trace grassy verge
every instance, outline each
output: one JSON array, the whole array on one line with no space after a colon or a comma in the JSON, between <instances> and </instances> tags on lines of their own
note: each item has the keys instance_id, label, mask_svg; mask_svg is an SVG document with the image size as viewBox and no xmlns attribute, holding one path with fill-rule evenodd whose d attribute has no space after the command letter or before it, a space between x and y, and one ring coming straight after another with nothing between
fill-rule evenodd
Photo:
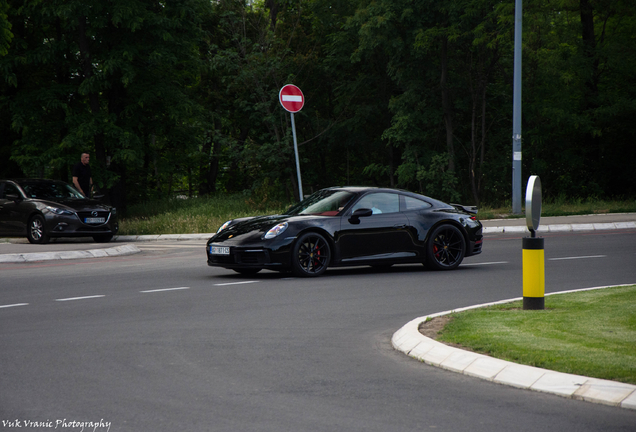
<instances>
[{"instance_id":1,"label":"grassy verge","mask_svg":"<svg viewBox=\"0 0 636 432\"><path fill-rule=\"evenodd\" d=\"M214 233L225 221L236 218L258 215L279 213L285 211L287 207L276 202L270 206L265 203L257 205L250 201L249 197L241 195L220 195L212 197L181 199L174 199L143 203L130 207L127 217L120 220L120 235L176 234L207 233Z\"/></svg>"},{"instance_id":2,"label":"grassy verge","mask_svg":"<svg viewBox=\"0 0 636 432\"><path fill-rule=\"evenodd\" d=\"M120 219L120 235L170 234L214 233L223 222L234 218L284 212L288 206L279 202L270 202L265 199L256 200L241 194L234 195L217 195L212 197L181 199L174 198L166 200L142 203L130 207L127 217ZM603 213L636 212L636 201L577 200L573 201L556 200L552 202L545 202L542 206L542 216L554 216ZM510 215L510 208L494 208L485 206L479 209L478 217L483 220L506 217L525 217L525 215Z\"/></svg>"},{"instance_id":3,"label":"grassy verge","mask_svg":"<svg viewBox=\"0 0 636 432\"><path fill-rule=\"evenodd\" d=\"M451 320L436 338L440 341L457 344L475 351L506 360L562 372L636 384L636 285L546 296L544 311L523 311L521 301L453 314Z\"/></svg>"},{"instance_id":4,"label":"grassy verge","mask_svg":"<svg viewBox=\"0 0 636 432\"><path fill-rule=\"evenodd\" d=\"M557 199L551 200L543 200L541 217L593 214L622 213L636 212L636 200L624 200L626 201L593 199L585 200L577 199L573 200ZM479 210L478 216L481 220L504 218L514 218L525 217L525 214L519 215L511 214L511 205L506 207L500 207L482 206Z\"/></svg>"}]
</instances>

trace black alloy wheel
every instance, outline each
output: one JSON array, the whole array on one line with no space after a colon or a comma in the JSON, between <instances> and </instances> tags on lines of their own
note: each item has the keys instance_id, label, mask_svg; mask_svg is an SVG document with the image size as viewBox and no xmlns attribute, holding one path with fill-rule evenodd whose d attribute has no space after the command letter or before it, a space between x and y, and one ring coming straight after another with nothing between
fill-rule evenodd
<instances>
[{"instance_id":1,"label":"black alloy wheel","mask_svg":"<svg viewBox=\"0 0 636 432\"><path fill-rule=\"evenodd\" d=\"M463 235L459 228L452 225L441 225L435 229L430 237L427 247L427 254L426 263L429 268L436 270L451 270L457 268L461 263L465 255L466 243Z\"/></svg>"},{"instance_id":2,"label":"black alloy wheel","mask_svg":"<svg viewBox=\"0 0 636 432\"><path fill-rule=\"evenodd\" d=\"M323 236L317 233L310 232L301 236L296 243L293 251L292 262L293 272L296 276L305 277L314 277L319 276L325 272L330 261L330 248L328 243Z\"/></svg>"},{"instance_id":3,"label":"black alloy wheel","mask_svg":"<svg viewBox=\"0 0 636 432\"><path fill-rule=\"evenodd\" d=\"M46 232L45 227L45 221L42 215L37 214L32 216L29 222L27 229L27 237L29 242L33 244L45 244L49 242L49 237Z\"/></svg>"}]
</instances>

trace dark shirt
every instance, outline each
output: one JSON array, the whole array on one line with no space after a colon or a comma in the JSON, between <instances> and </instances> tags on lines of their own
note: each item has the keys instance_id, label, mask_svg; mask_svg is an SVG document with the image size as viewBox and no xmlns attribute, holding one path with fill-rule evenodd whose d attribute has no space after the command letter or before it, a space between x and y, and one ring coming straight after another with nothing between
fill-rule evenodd
<instances>
[{"instance_id":1,"label":"dark shirt","mask_svg":"<svg viewBox=\"0 0 636 432\"><path fill-rule=\"evenodd\" d=\"M92 177L90 167L89 165L85 165L81 162L79 162L74 165L72 172L72 176L78 178L78 182L82 190L86 197L90 197L90 178Z\"/></svg>"}]
</instances>

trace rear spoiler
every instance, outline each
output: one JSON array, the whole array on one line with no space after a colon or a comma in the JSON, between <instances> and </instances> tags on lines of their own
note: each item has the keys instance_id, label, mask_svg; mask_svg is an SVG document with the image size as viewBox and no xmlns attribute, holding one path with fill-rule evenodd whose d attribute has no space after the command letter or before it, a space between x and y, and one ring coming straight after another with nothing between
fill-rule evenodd
<instances>
[{"instance_id":1,"label":"rear spoiler","mask_svg":"<svg viewBox=\"0 0 636 432\"><path fill-rule=\"evenodd\" d=\"M472 214L476 215L478 212L478 208L475 206L465 206L458 204L449 204L458 210L466 212Z\"/></svg>"}]
</instances>

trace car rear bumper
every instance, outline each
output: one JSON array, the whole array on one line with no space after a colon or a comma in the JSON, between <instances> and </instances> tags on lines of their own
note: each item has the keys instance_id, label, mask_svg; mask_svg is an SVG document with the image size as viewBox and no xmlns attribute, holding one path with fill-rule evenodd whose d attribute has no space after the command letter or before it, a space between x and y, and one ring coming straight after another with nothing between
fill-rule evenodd
<instances>
[{"instance_id":1,"label":"car rear bumper","mask_svg":"<svg viewBox=\"0 0 636 432\"><path fill-rule=\"evenodd\" d=\"M474 241L470 241L469 244L467 252L465 256L467 257L480 254L482 251L483 242L483 238Z\"/></svg>"}]
</instances>

